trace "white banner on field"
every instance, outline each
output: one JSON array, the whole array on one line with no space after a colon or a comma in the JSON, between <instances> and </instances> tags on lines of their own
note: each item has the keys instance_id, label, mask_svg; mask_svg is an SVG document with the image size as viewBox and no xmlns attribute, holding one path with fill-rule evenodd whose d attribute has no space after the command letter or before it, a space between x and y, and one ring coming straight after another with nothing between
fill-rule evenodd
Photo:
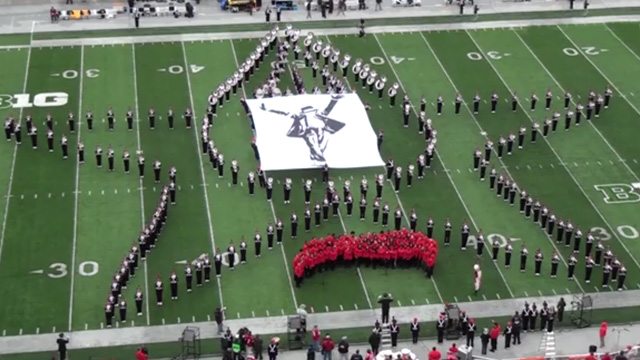
<instances>
[{"instance_id":1,"label":"white banner on field","mask_svg":"<svg viewBox=\"0 0 640 360\"><path fill-rule=\"evenodd\" d=\"M256 129L256 142L260 155L261 168L267 171L272 170L299 169L320 167L326 164L331 168L350 168L383 166L385 162L381 159L377 146L377 137L371 126L364 105L356 94L325 95L299 95L247 100Z\"/></svg>"}]
</instances>

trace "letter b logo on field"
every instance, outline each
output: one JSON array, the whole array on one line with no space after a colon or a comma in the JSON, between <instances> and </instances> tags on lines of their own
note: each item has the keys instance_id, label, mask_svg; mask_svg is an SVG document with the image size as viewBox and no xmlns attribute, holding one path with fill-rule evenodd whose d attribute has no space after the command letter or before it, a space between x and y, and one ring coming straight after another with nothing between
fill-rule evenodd
<instances>
[{"instance_id":1,"label":"letter b logo on field","mask_svg":"<svg viewBox=\"0 0 640 360\"><path fill-rule=\"evenodd\" d=\"M631 185L627 184L600 184L593 187L604 195L604 199L605 203L610 204L625 203L636 202L640 202L640 195Z\"/></svg>"}]
</instances>

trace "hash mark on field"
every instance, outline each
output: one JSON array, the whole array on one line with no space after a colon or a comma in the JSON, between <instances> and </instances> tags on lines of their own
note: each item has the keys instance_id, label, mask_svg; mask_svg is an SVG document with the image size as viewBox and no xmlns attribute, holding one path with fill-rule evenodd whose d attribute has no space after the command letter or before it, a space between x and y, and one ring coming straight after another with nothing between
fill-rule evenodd
<instances>
[{"instance_id":1,"label":"hash mark on field","mask_svg":"<svg viewBox=\"0 0 640 360\"><path fill-rule=\"evenodd\" d=\"M52 329L52 333L56 333L56 326L53 326ZM101 326L102 328L102 324L101 322Z\"/></svg>"},{"instance_id":2,"label":"hash mark on field","mask_svg":"<svg viewBox=\"0 0 640 360\"><path fill-rule=\"evenodd\" d=\"M35 194L34 195L34 199L37 199L38 197L37 193Z\"/></svg>"},{"instance_id":3,"label":"hash mark on field","mask_svg":"<svg viewBox=\"0 0 640 360\"><path fill-rule=\"evenodd\" d=\"M470 303L471 302L473 301L470 295L468 295L468 299Z\"/></svg>"},{"instance_id":4,"label":"hash mark on field","mask_svg":"<svg viewBox=\"0 0 640 360\"><path fill-rule=\"evenodd\" d=\"M411 304L414 305L415 305L415 302L412 298L411 300Z\"/></svg>"},{"instance_id":5,"label":"hash mark on field","mask_svg":"<svg viewBox=\"0 0 640 360\"><path fill-rule=\"evenodd\" d=\"M181 322L181 318L179 317L177 317L177 323L180 324Z\"/></svg>"},{"instance_id":6,"label":"hash mark on field","mask_svg":"<svg viewBox=\"0 0 640 360\"><path fill-rule=\"evenodd\" d=\"M237 313L237 317L239 320L240 316L240 314L238 311Z\"/></svg>"},{"instance_id":7,"label":"hash mark on field","mask_svg":"<svg viewBox=\"0 0 640 360\"><path fill-rule=\"evenodd\" d=\"M283 315L284 317L285 313L284 308L283 310L281 307L281 315Z\"/></svg>"},{"instance_id":8,"label":"hash mark on field","mask_svg":"<svg viewBox=\"0 0 640 360\"><path fill-rule=\"evenodd\" d=\"M425 299L425 300L428 306L430 303L430 302L428 298Z\"/></svg>"},{"instance_id":9,"label":"hash mark on field","mask_svg":"<svg viewBox=\"0 0 640 360\"><path fill-rule=\"evenodd\" d=\"M210 314L207 314L207 321L211 321L211 319Z\"/></svg>"},{"instance_id":10,"label":"hash mark on field","mask_svg":"<svg viewBox=\"0 0 640 360\"><path fill-rule=\"evenodd\" d=\"M457 303L458 301L457 297L455 296L453 297L455 302Z\"/></svg>"},{"instance_id":11,"label":"hash mark on field","mask_svg":"<svg viewBox=\"0 0 640 360\"><path fill-rule=\"evenodd\" d=\"M567 288L565 288L565 290L567 294L571 294L571 291ZM640 286L639 287L640 289Z\"/></svg>"},{"instance_id":12,"label":"hash mark on field","mask_svg":"<svg viewBox=\"0 0 640 360\"><path fill-rule=\"evenodd\" d=\"M614 165L614 163L611 159L610 161L609 159L610 165Z\"/></svg>"},{"instance_id":13,"label":"hash mark on field","mask_svg":"<svg viewBox=\"0 0 640 360\"><path fill-rule=\"evenodd\" d=\"M552 289L552 293L555 295L557 295L557 293L555 289Z\"/></svg>"},{"instance_id":14,"label":"hash mark on field","mask_svg":"<svg viewBox=\"0 0 640 360\"><path fill-rule=\"evenodd\" d=\"M529 297L529 295L527 291L524 291L525 297Z\"/></svg>"},{"instance_id":15,"label":"hash mark on field","mask_svg":"<svg viewBox=\"0 0 640 360\"><path fill-rule=\"evenodd\" d=\"M329 308L326 304L325 307L326 312L329 312Z\"/></svg>"},{"instance_id":16,"label":"hash mark on field","mask_svg":"<svg viewBox=\"0 0 640 360\"><path fill-rule=\"evenodd\" d=\"M85 323L84 330L88 330L88 323Z\"/></svg>"},{"instance_id":17,"label":"hash mark on field","mask_svg":"<svg viewBox=\"0 0 640 360\"><path fill-rule=\"evenodd\" d=\"M255 317L255 312L253 310L251 311L252 317Z\"/></svg>"},{"instance_id":18,"label":"hash mark on field","mask_svg":"<svg viewBox=\"0 0 640 360\"><path fill-rule=\"evenodd\" d=\"M267 308L266 313L267 317L270 317L270 313L268 309Z\"/></svg>"},{"instance_id":19,"label":"hash mark on field","mask_svg":"<svg viewBox=\"0 0 640 360\"><path fill-rule=\"evenodd\" d=\"M315 313L315 310L313 306L311 306L310 309L312 313Z\"/></svg>"},{"instance_id":20,"label":"hash mark on field","mask_svg":"<svg viewBox=\"0 0 640 360\"><path fill-rule=\"evenodd\" d=\"M543 296L543 292L542 294L541 290L538 290L538 294L541 296Z\"/></svg>"},{"instance_id":21,"label":"hash mark on field","mask_svg":"<svg viewBox=\"0 0 640 360\"><path fill-rule=\"evenodd\" d=\"M539 164L539 168L542 169L543 167L543 165L541 164ZM551 166L553 167L552 163Z\"/></svg>"},{"instance_id":22,"label":"hash mark on field","mask_svg":"<svg viewBox=\"0 0 640 360\"><path fill-rule=\"evenodd\" d=\"M192 322L195 322L195 315L193 315L192 318Z\"/></svg>"},{"instance_id":23,"label":"hash mark on field","mask_svg":"<svg viewBox=\"0 0 640 360\"><path fill-rule=\"evenodd\" d=\"M354 305L355 310L358 310L358 306L355 302Z\"/></svg>"},{"instance_id":24,"label":"hash mark on field","mask_svg":"<svg viewBox=\"0 0 640 360\"><path fill-rule=\"evenodd\" d=\"M48 193L48 198L51 198L51 193Z\"/></svg>"},{"instance_id":25,"label":"hash mark on field","mask_svg":"<svg viewBox=\"0 0 640 360\"><path fill-rule=\"evenodd\" d=\"M398 306L402 306L401 302L400 301L400 300L397 301L398 305Z\"/></svg>"},{"instance_id":26,"label":"hash mark on field","mask_svg":"<svg viewBox=\"0 0 640 360\"><path fill-rule=\"evenodd\" d=\"M92 192L90 189L88 192L89 197L90 195L91 197Z\"/></svg>"},{"instance_id":27,"label":"hash mark on field","mask_svg":"<svg viewBox=\"0 0 640 360\"><path fill-rule=\"evenodd\" d=\"M101 190L101 195L104 195L105 192L103 191L105 190Z\"/></svg>"},{"instance_id":28,"label":"hash mark on field","mask_svg":"<svg viewBox=\"0 0 640 360\"><path fill-rule=\"evenodd\" d=\"M36 335L39 334L40 330L40 329L38 326L36 329Z\"/></svg>"},{"instance_id":29,"label":"hash mark on field","mask_svg":"<svg viewBox=\"0 0 640 360\"><path fill-rule=\"evenodd\" d=\"M22 335L23 334L23 330L21 327L19 330L19 335Z\"/></svg>"},{"instance_id":30,"label":"hash mark on field","mask_svg":"<svg viewBox=\"0 0 640 360\"><path fill-rule=\"evenodd\" d=\"M3 337L6 336L6 329L3 329L2 335Z\"/></svg>"},{"instance_id":31,"label":"hash mark on field","mask_svg":"<svg viewBox=\"0 0 640 360\"><path fill-rule=\"evenodd\" d=\"M104 325L101 321L100 325L100 329L103 329L104 327ZM54 330L51 332L55 333L55 330ZM55 327L53 328L55 329Z\"/></svg>"},{"instance_id":32,"label":"hash mark on field","mask_svg":"<svg viewBox=\"0 0 640 360\"><path fill-rule=\"evenodd\" d=\"M63 197L65 197L65 192L62 192L61 197L65 198Z\"/></svg>"},{"instance_id":33,"label":"hash mark on field","mask_svg":"<svg viewBox=\"0 0 640 360\"><path fill-rule=\"evenodd\" d=\"M165 319L163 318L161 319L162 325L165 325Z\"/></svg>"},{"instance_id":34,"label":"hash mark on field","mask_svg":"<svg viewBox=\"0 0 640 360\"><path fill-rule=\"evenodd\" d=\"M578 167L580 165L576 162L573 163L575 167Z\"/></svg>"},{"instance_id":35,"label":"hash mark on field","mask_svg":"<svg viewBox=\"0 0 640 360\"><path fill-rule=\"evenodd\" d=\"M599 293L600 291L598 287L596 286L594 286L594 289L597 290L595 291Z\"/></svg>"},{"instance_id":36,"label":"hash mark on field","mask_svg":"<svg viewBox=\"0 0 640 360\"><path fill-rule=\"evenodd\" d=\"M497 299L501 299L501 297L499 293L496 293L496 295Z\"/></svg>"},{"instance_id":37,"label":"hash mark on field","mask_svg":"<svg viewBox=\"0 0 640 360\"><path fill-rule=\"evenodd\" d=\"M597 166L602 166L602 163L600 161L596 161L596 163L599 165Z\"/></svg>"},{"instance_id":38,"label":"hash mark on field","mask_svg":"<svg viewBox=\"0 0 640 360\"><path fill-rule=\"evenodd\" d=\"M339 304L341 305L339 305L340 311L344 311L343 305Z\"/></svg>"},{"instance_id":39,"label":"hash mark on field","mask_svg":"<svg viewBox=\"0 0 640 360\"><path fill-rule=\"evenodd\" d=\"M484 294L482 294L483 300L485 300L486 302L487 298L485 294Z\"/></svg>"}]
</instances>

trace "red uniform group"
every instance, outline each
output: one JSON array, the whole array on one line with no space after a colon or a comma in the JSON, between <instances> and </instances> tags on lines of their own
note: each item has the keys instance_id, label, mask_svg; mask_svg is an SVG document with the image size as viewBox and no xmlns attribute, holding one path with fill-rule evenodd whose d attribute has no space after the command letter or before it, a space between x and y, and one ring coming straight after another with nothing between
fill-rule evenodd
<instances>
[{"instance_id":1,"label":"red uniform group","mask_svg":"<svg viewBox=\"0 0 640 360\"><path fill-rule=\"evenodd\" d=\"M332 235L319 239L313 239L305 243L303 247L293 260L294 275L297 287L301 284L304 277L309 276L317 269L333 268L338 262L350 263L354 261L370 264L394 265L413 265L425 268L430 275L436 262L438 243L423 233L402 229L403 230L375 233L368 233L360 235L351 235L347 234L338 236Z\"/></svg>"}]
</instances>

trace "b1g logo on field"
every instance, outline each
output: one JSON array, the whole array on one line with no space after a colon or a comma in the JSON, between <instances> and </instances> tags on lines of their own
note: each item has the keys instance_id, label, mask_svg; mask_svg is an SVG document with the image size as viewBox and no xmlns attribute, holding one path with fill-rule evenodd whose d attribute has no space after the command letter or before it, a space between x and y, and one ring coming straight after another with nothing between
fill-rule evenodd
<instances>
[{"instance_id":1,"label":"b1g logo on field","mask_svg":"<svg viewBox=\"0 0 640 360\"><path fill-rule=\"evenodd\" d=\"M30 94L17 94L13 95L7 94L0 94L0 109L13 108L19 109L20 108L43 107L57 107L66 105L68 102L68 94L64 92L47 92L37 94L32 97Z\"/></svg>"},{"instance_id":2,"label":"b1g logo on field","mask_svg":"<svg viewBox=\"0 0 640 360\"><path fill-rule=\"evenodd\" d=\"M620 183L622 184L606 184L594 185L594 188L599 191L604 195L604 199L605 203L610 204L627 203L636 202L640 202L640 194L637 189L633 186L628 184Z\"/></svg>"}]
</instances>

